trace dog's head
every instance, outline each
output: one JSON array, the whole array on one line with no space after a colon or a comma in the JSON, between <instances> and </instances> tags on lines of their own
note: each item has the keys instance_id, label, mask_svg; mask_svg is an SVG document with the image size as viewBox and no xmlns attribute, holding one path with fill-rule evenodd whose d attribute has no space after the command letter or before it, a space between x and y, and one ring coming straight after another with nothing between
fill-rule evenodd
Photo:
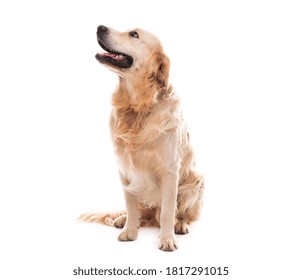
<instances>
[{"instance_id":1,"label":"dog's head","mask_svg":"<svg viewBox=\"0 0 302 280\"><path fill-rule=\"evenodd\" d=\"M106 52L96 54L96 59L107 67L115 72L120 76L126 78L135 75L145 76L148 80L156 81L159 88L166 87L168 82L169 70L170 63L168 58L164 53L160 41L151 33L141 29L136 29L125 32L120 32L102 25L97 28L97 40L99 44Z\"/></svg>"}]
</instances>

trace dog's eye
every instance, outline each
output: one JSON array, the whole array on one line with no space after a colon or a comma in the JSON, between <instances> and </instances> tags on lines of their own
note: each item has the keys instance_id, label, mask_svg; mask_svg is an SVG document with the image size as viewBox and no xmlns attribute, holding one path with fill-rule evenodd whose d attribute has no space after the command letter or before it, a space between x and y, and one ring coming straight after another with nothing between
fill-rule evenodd
<instances>
[{"instance_id":1,"label":"dog's eye","mask_svg":"<svg viewBox=\"0 0 302 280\"><path fill-rule=\"evenodd\" d=\"M130 36L135 38L139 38L139 36L137 32L136 31L133 31L129 32L129 34Z\"/></svg>"}]
</instances>

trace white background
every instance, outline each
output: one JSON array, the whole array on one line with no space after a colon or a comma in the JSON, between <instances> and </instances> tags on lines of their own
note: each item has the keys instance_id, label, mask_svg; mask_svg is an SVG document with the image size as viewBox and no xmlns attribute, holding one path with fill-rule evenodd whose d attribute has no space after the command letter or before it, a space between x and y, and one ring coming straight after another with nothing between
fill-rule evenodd
<instances>
[{"instance_id":1,"label":"white background","mask_svg":"<svg viewBox=\"0 0 302 280\"><path fill-rule=\"evenodd\" d=\"M302 8L298 1L82 1L2 1L0 5L0 185L1 229L0 233L1 279L91 279L72 275L72 270L77 267L120 268L156 268L164 271L167 266L228 266L231 275L216 277L220 279L301 279L301 241L302 135L301 131L302 109ZM180 249L172 253L158 251L158 229L141 229L138 240L129 244L116 241L119 230L104 226L78 223L76 219L81 213L89 211L111 211L124 209L122 189L118 179L116 161L111 143L109 130L110 96L118 82L115 75L97 63L93 55L101 49L97 45L95 31L100 23L122 31L136 27L142 27L154 33L160 38L171 61L171 80L181 98L185 117L189 125L198 165L205 177L206 189L201 220L193 224L190 235L178 237Z\"/></svg>"}]
</instances>

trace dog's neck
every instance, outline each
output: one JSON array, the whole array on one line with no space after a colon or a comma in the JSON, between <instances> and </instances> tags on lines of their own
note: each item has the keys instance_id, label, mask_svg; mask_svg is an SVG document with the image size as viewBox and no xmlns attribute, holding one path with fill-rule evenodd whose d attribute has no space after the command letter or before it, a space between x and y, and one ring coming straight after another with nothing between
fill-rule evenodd
<instances>
[{"instance_id":1,"label":"dog's neck","mask_svg":"<svg viewBox=\"0 0 302 280\"><path fill-rule=\"evenodd\" d=\"M144 114L149 113L153 106L154 106L161 100L168 98L172 94L173 90L172 86L170 85L166 88L159 88L153 83L149 81L147 76L139 76L137 75L135 79L131 79L123 77L119 77L119 83L117 88L113 95L112 100L112 104L116 109L125 110L131 110L139 114ZM129 81L136 81L132 82Z\"/></svg>"}]
</instances>

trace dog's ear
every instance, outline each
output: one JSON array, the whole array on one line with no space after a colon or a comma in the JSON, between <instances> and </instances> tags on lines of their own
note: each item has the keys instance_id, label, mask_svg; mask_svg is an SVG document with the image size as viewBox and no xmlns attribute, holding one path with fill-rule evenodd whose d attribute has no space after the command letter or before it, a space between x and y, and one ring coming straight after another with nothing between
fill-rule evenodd
<instances>
[{"instance_id":1,"label":"dog's ear","mask_svg":"<svg viewBox=\"0 0 302 280\"><path fill-rule=\"evenodd\" d=\"M168 83L170 66L170 61L168 57L162 52L164 51L158 51L154 53L153 54L150 59L150 70L148 78L153 83L154 81L159 91L163 89L168 87Z\"/></svg>"},{"instance_id":2,"label":"dog's ear","mask_svg":"<svg viewBox=\"0 0 302 280\"><path fill-rule=\"evenodd\" d=\"M152 105L159 95L163 96L170 93L168 90L169 86L168 81L169 77L169 73L170 63L169 58L160 50L153 53L146 64L142 75L143 81L137 87L136 92L141 93L135 97L132 106L135 112L144 112L149 111Z\"/></svg>"}]
</instances>

